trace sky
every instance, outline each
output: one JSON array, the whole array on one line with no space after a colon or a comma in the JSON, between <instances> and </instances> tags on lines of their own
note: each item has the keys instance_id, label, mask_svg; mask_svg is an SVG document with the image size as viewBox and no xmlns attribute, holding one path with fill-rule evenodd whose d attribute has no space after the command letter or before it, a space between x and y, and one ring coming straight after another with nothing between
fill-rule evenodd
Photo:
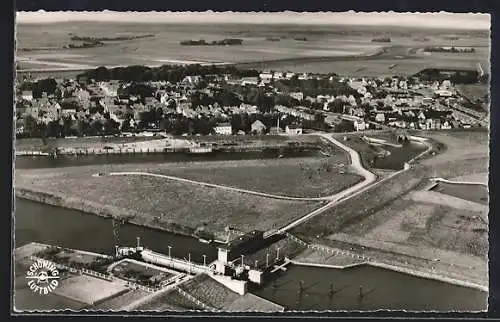
<instances>
[{"instance_id":1,"label":"sky","mask_svg":"<svg viewBox=\"0 0 500 322\"><path fill-rule=\"evenodd\" d=\"M386 12L382 13L330 12L301 13L293 12L261 12L255 13L239 12L115 12L105 10L101 12L73 12L69 11L51 12L38 11L34 12L17 12L17 23L51 23L69 21L107 21L147 23L251 23L259 24L270 23L293 24L311 24L326 25L330 24L345 25L390 25L406 27L416 27L439 28L484 30L490 29L490 15L478 13L404 13Z\"/></svg>"}]
</instances>

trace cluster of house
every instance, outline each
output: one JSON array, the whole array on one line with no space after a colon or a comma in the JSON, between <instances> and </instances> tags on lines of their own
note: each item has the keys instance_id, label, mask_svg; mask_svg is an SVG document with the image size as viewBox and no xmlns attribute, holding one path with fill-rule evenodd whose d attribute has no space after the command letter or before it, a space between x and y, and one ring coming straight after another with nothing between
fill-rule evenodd
<instances>
[{"instance_id":1,"label":"cluster of house","mask_svg":"<svg viewBox=\"0 0 500 322\"><path fill-rule=\"evenodd\" d=\"M399 128L419 129L428 130L435 129L468 128L480 122L484 115L461 104L462 98L449 80L424 83L414 78L410 85L408 80L395 77L389 79L368 80L364 79L349 79L347 83L361 95L361 105L355 100L350 100L348 104L344 105L343 113L357 118L354 123L356 129L361 131L369 127L367 121ZM384 92L382 97L376 93Z\"/></svg>"},{"instance_id":2,"label":"cluster of house","mask_svg":"<svg viewBox=\"0 0 500 322\"><path fill-rule=\"evenodd\" d=\"M147 98L139 95L119 95L119 89L131 85L121 81L93 82L82 84L74 80L66 80L58 81L55 95L43 93L41 98L34 98L32 92L24 91L17 96L21 103L16 105L17 118L21 119L26 115L31 115L39 122L48 123L66 118L71 119L102 120L105 114L121 125L126 121L131 129L151 111L161 115L175 114L190 118L205 116L222 122L213 128L215 134L234 134L229 122L233 114L260 114L259 108L254 105L242 103L236 106L222 106L217 103L193 106L191 99L193 92L214 98L214 93L228 84L238 84L244 86L266 86L266 95L286 95L298 102L298 106L275 105L274 112L306 121L315 121L317 112L304 107L306 101L323 107L323 112L331 111L332 104L342 104L341 114L351 116L356 130L368 129L370 124L379 123L400 128L431 129L442 129L471 126L481 115L461 105L460 97L450 81L425 83L415 79L398 77L365 79L327 77L332 81L345 82L360 95L319 95L315 97L307 96L300 91L280 92L272 86L274 80L289 80L295 77L300 80L305 80L320 76L312 74L304 74L273 72L263 72L257 77L235 77L227 75L188 76L175 85L165 81L148 81L148 87L155 89ZM280 132L281 127L267 129L262 122L256 121L252 126L252 133ZM283 129L286 134L300 134L302 130L299 123ZM151 121L147 126L151 129L158 129L158 122ZM205 86L198 86L202 79L206 81Z\"/></svg>"}]
</instances>

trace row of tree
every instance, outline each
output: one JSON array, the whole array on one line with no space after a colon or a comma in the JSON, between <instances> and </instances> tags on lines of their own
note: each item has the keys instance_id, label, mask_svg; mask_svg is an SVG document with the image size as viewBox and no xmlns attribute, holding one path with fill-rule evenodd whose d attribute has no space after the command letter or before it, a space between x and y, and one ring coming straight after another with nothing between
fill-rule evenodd
<instances>
[{"instance_id":1,"label":"row of tree","mask_svg":"<svg viewBox=\"0 0 500 322\"><path fill-rule=\"evenodd\" d=\"M199 64L190 64L188 65L165 65L158 67L150 67L137 65L125 67L118 67L110 69L102 67L87 71L77 76L78 80L87 79L93 79L97 81L122 80L125 81L168 81L172 83L178 83L187 76L196 75L204 76L209 75L220 75L227 74L239 77L255 77L259 75L259 72L255 70L242 70L230 65L218 66L215 65L203 66Z\"/></svg>"}]
</instances>

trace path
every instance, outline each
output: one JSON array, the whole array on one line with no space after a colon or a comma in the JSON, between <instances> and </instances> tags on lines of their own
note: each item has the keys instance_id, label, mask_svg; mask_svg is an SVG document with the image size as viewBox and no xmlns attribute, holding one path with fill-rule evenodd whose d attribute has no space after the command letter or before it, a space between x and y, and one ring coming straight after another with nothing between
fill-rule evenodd
<instances>
[{"instance_id":1,"label":"path","mask_svg":"<svg viewBox=\"0 0 500 322\"><path fill-rule=\"evenodd\" d=\"M377 181L377 176L373 173L363 167L360 156L358 152L335 139L331 134L314 133L345 151L349 154L351 161L351 166L355 169L357 173L363 176L364 180L344 190L330 196L312 198L302 197L291 197L260 192L244 189L209 183L171 176L144 172L112 172L108 174L113 176L128 175L134 175L156 177L184 183L194 184L207 187L223 189L230 191L249 194L269 198L294 201L328 201L327 204L315 210L296 220L277 230L271 231L266 233L266 237L277 234L281 234L299 225L317 215L333 207L339 203L359 194L374 186L379 184L401 173L410 169L409 165L416 159L429 152L433 146L428 145L428 149L417 156L408 162L408 166L401 170L393 173L384 179Z\"/></svg>"},{"instance_id":2,"label":"path","mask_svg":"<svg viewBox=\"0 0 500 322\"><path fill-rule=\"evenodd\" d=\"M331 201L327 204L298 219L275 231L266 233L266 236L270 236L276 234L281 234L293 228L335 206L339 203L344 201L361 193L392 178L397 175L410 169L410 164L431 150L432 146L424 141L423 142L428 148L417 156L407 162L407 166L403 169L393 173L381 180L376 181L377 176L364 168L361 162L361 159L358 152L351 148L334 139L332 135L324 134L317 134L332 143L349 153L351 158L351 165L355 168L357 172L365 177L365 180L338 193L332 197Z\"/></svg>"},{"instance_id":3,"label":"path","mask_svg":"<svg viewBox=\"0 0 500 322\"><path fill-rule=\"evenodd\" d=\"M260 192L239 188L216 184L199 181L172 176L145 172L112 172L108 174L112 176L129 175L147 176L161 178L174 181L214 188L222 189L235 192L249 194L263 197L283 200L298 201L336 201L370 184L376 180L376 176L362 166L361 160L359 154L354 150L334 139L331 135L323 134L319 134L319 136L336 145L345 151L349 153L351 161L351 166L361 175L365 178L363 181L342 191L332 195L323 197L293 197L273 194ZM319 210L324 207L317 209Z\"/></svg>"},{"instance_id":4,"label":"path","mask_svg":"<svg viewBox=\"0 0 500 322\"><path fill-rule=\"evenodd\" d=\"M319 214L333 207L339 202L347 197L363 191L376 181L376 175L363 167L359 153L353 149L343 144L332 137L332 135L324 134L319 134L319 136L325 139L349 153L351 161L351 166L360 174L365 178L363 181L340 192L330 197L330 202L323 206L296 220L276 231L272 234L279 234L285 232ZM389 177L391 177L398 173L397 171Z\"/></svg>"},{"instance_id":5,"label":"path","mask_svg":"<svg viewBox=\"0 0 500 322\"><path fill-rule=\"evenodd\" d=\"M291 197L271 194L238 188L216 184L209 183L187 179L178 177L165 175L157 174L146 172L112 172L107 175L114 176L128 176L132 175L145 176L156 177L179 182L198 185L212 188L216 188L235 192L249 194L258 196L263 197L276 199L296 201L320 201L331 200L332 196L320 197L313 197L309 198L305 197Z\"/></svg>"},{"instance_id":6,"label":"path","mask_svg":"<svg viewBox=\"0 0 500 322\"><path fill-rule=\"evenodd\" d=\"M471 181L455 181L442 178L432 178L431 180L435 182L441 182L450 184L465 185L479 185L488 186L488 183L479 182Z\"/></svg>"}]
</instances>

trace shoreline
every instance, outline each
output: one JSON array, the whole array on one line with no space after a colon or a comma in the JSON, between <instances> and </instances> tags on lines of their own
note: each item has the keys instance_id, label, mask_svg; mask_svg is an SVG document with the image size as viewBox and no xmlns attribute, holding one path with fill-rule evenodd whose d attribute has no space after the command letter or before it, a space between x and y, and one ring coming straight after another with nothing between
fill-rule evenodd
<instances>
[{"instance_id":1,"label":"shoreline","mask_svg":"<svg viewBox=\"0 0 500 322\"><path fill-rule=\"evenodd\" d=\"M160 227L147 222L143 222L135 219L136 211L120 209L116 207L99 204L94 202L90 202L83 199L75 198L65 198L53 194L36 191L24 188L15 188L15 197L47 205L78 211L107 219L124 219L127 224L137 225L136 226L155 230L192 238L199 239L199 237L194 234L195 228L185 226L173 227L169 224L165 227ZM130 215L133 219L127 219ZM129 214L124 216L124 212Z\"/></svg>"},{"instance_id":2,"label":"shoreline","mask_svg":"<svg viewBox=\"0 0 500 322\"><path fill-rule=\"evenodd\" d=\"M365 261L360 263L344 265L331 265L327 264L303 262L290 259L290 263L300 266L322 267L332 269L347 269L366 265L398 272L420 278L424 278L434 280L453 285L475 289L484 292L489 292L489 287L464 280L444 276L441 274L434 274L422 270L414 269L395 264L390 264L372 261ZM94 203L90 207L86 207L90 203L83 200L77 200L74 198L68 198L76 200L70 201L62 197L46 193L39 192L21 188L15 190L15 197L44 204L83 212L87 214L109 219L114 218L120 219L122 217L116 214L111 207ZM146 222L141 222L134 219L126 221L126 223L149 229L155 230L192 238L199 239L194 233L187 233L186 230L194 230L193 228L182 226L178 228L172 227L159 227ZM101 211L94 211L88 209L93 208L97 209L99 206Z\"/></svg>"},{"instance_id":3,"label":"shoreline","mask_svg":"<svg viewBox=\"0 0 500 322\"><path fill-rule=\"evenodd\" d=\"M464 280L461 280L427 272L398 265L394 265L381 262L371 261L366 261L358 263L345 265L335 265L315 263L296 261L291 258L290 263L299 266L318 267L332 269L346 269L358 267L365 265L380 268L397 272L420 278L422 278L439 281L448 284L469 288L488 293L489 291L489 287Z\"/></svg>"}]
</instances>

